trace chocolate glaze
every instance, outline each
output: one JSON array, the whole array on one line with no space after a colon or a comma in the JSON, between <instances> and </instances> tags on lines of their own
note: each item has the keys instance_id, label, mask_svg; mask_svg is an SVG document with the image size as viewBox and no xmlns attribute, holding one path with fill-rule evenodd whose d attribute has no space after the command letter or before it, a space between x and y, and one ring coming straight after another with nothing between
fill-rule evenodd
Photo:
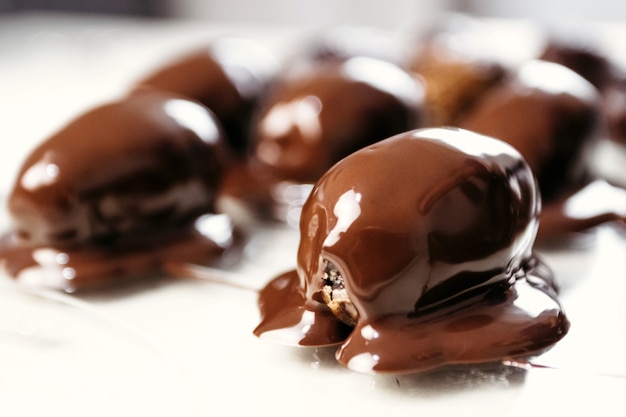
<instances>
[{"instance_id":1,"label":"chocolate glaze","mask_svg":"<svg viewBox=\"0 0 626 417\"><path fill-rule=\"evenodd\" d=\"M372 58L356 57L340 62L325 62L307 63L292 66L275 84L260 110L254 126L254 163L279 178L296 182L314 182L337 161L356 150L392 135L416 127L419 122L423 89L419 81L394 64Z\"/></svg>"},{"instance_id":2,"label":"chocolate glaze","mask_svg":"<svg viewBox=\"0 0 626 417\"><path fill-rule=\"evenodd\" d=\"M263 45L250 39L231 37L223 37L215 40L205 48L193 51L170 62L145 77L137 84L157 88L183 95L198 101L208 107L215 113L225 130L227 140L236 151L244 153L248 147L250 120L255 108L264 93L278 67L278 61L272 52Z\"/></svg>"},{"instance_id":3,"label":"chocolate glaze","mask_svg":"<svg viewBox=\"0 0 626 417\"><path fill-rule=\"evenodd\" d=\"M229 171L222 185L220 194L223 201L235 202L252 214L285 220L297 218L302 204L313 183L337 161L356 150L392 135L414 128L420 124L423 88L418 80L394 64L369 57L354 57L345 60L303 61L294 64L277 79L255 118L253 133L254 144L250 160Z\"/></svg>"},{"instance_id":4,"label":"chocolate glaze","mask_svg":"<svg viewBox=\"0 0 626 417\"><path fill-rule=\"evenodd\" d=\"M581 176L585 174L580 164L586 144L597 138L600 116L600 97L595 88L576 73L558 64L535 60L522 65L514 78L492 91L459 123L460 127L503 140L515 147L524 157L537 177L543 198L548 201L564 190L581 181Z\"/></svg>"},{"instance_id":5,"label":"chocolate glaze","mask_svg":"<svg viewBox=\"0 0 626 417\"><path fill-rule=\"evenodd\" d=\"M501 62L492 57L472 55L465 50L459 50L441 42L439 36L431 35L431 37L421 40L419 49L410 60L409 69L422 77L426 88L425 101L426 125L433 126L455 125L462 116L489 90L503 81L509 69Z\"/></svg>"},{"instance_id":6,"label":"chocolate glaze","mask_svg":"<svg viewBox=\"0 0 626 417\"><path fill-rule=\"evenodd\" d=\"M134 275L153 272L161 262L170 260L209 261L231 244L234 236L227 218L209 215L215 212L216 189L230 158L223 142L221 128L210 110L181 96L145 88L117 101L105 104L82 114L35 149L22 165L8 200L13 230L4 240L0 252L2 264L12 276L70 291L95 287Z\"/></svg>"},{"instance_id":7,"label":"chocolate glaze","mask_svg":"<svg viewBox=\"0 0 626 417\"><path fill-rule=\"evenodd\" d=\"M539 233L543 240L545 230L550 237L590 228L609 218L616 219L616 214L607 212L607 216L594 216L595 221L591 218L566 218L568 214L551 204L561 205L593 179L589 168L588 153L602 132L603 124L600 95L596 88L573 71L559 64L537 60L533 60L521 66L514 77L507 82L490 91L458 125L463 128L504 140L516 148L524 157L537 177L546 212L550 211L552 215L543 219ZM548 222L558 222L564 229ZM592 205L598 205L593 201L588 201Z\"/></svg>"},{"instance_id":8,"label":"chocolate glaze","mask_svg":"<svg viewBox=\"0 0 626 417\"><path fill-rule=\"evenodd\" d=\"M481 19L464 15L451 15L432 22L425 30L421 27L410 46L409 69L422 76L426 87L425 108L427 126L456 126L461 118L480 100L485 93L506 80L510 72L519 62L526 61L530 56L523 46L529 43L525 33L514 31L516 37L507 37L508 31L498 31ZM517 48L511 48L510 44L515 44Z\"/></svg>"},{"instance_id":9,"label":"chocolate glaze","mask_svg":"<svg viewBox=\"0 0 626 417\"><path fill-rule=\"evenodd\" d=\"M579 40L555 37L548 40L543 50L539 55L539 59L560 64L565 66L576 72L600 90L604 90L609 85L613 82L615 75L615 69L613 64L607 55L605 55L599 47L588 40L584 42Z\"/></svg>"},{"instance_id":10,"label":"chocolate glaze","mask_svg":"<svg viewBox=\"0 0 626 417\"><path fill-rule=\"evenodd\" d=\"M538 225L540 202L533 174L518 152L503 142L462 130L437 128L407 132L362 149L340 161L317 182L302 211L297 269L277 277L264 288L259 297L262 321L254 331L256 335L299 346L340 344L337 356L339 362L357 371L402 373L420 371L448 364L485 362L539 353L556 343L567 331L569 325L556 298L556 288L550 272L534 255L532 249ZM343 286L356 312L356 321L353 330L337 319L323 300L324 273L329 263L336 267L343 279Z\"/></svg>"}]
</instances>

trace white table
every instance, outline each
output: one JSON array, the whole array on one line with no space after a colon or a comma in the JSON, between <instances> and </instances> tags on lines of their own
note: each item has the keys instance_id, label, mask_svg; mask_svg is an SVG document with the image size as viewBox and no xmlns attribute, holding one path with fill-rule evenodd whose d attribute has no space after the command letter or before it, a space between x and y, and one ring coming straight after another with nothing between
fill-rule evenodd
<instances>
[{"instance_id":1,"label":"white table","mask_svg":"<svg viewBox=\"0 0 626 417\"><path fill-rule=\"evenodd\" d=\"M0 279L0 414L8 416L139 416L313 415L458 416L506 416L595 414L604 416L624 414L622 398L626 385L626 238L608 227L599 229L586 247L564 251L543 251L543 255L556 272L563 288L562 301L572 323L571 333L540 360L561 369L524 371L475 369L406 377L360 375L337 366L329 350L294 349L267 344L251 334L258 321L255 293L210 283L157 280L148 284L86 296L20 290L6 278ZM195 23L147 21L55 15L27 15L0 19L0 190L5 195L22 160L33 146L84 109L124 92L137 77L172 55L206 42L212 35L237 33L255 36L279 50L294 39L292 29L236 28ZM235 279L257 288L278 273L294 266L298 233L288 228L272 229L260 226L240 265L234 268ZM7 216L3 209L0 219L6 226Z\"/></svg>"}]
</instances>

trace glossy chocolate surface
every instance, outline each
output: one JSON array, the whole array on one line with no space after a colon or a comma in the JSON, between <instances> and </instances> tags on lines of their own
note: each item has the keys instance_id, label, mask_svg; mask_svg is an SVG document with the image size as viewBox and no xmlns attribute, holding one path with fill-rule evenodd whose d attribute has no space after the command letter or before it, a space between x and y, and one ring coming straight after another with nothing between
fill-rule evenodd
<instances>
[{"instance_id":1,"label":"glossy chocolate surface","mask_svg":"<svg viewBox=\"0 0 626 417\"><path fill-rule=\"evenodd\" d=\"M337 356L339 362L355 370L366 372L416 372L448 364L484 362L539 353L555 343L567 332L568 323L558 302L551 274L533 255L532 247L537 230L540 202L532 172L517 152L503 142L462 130L437 128L418 130L401 134L358 151L338 163L319 180L302 210L297 269L275 278L261 293L259 302L263 319L255 331L258 336L300 346L340 344ZM342 274L345 290L358 314L353 330L336 318L323 300L324 270L330 262Z\"/></svg>"},{"instance_id":2,"label":"glossy chocolate surface","mask_svg":"<svg viewBox=\"0 0 626 417\"><path fill-rule=\"evenodd\" d=\"M254 126L254 148L253 163L279 179L297 182L314 182L337 161L356 150L390 136L416 127L420 121L423 88L419 81L397 66L385 61L364 57L355 57L344 61L308 62L291 67L277 81L259 113Z\"/></svg>"},{"instance_id":3,"label":"glossy chocolate surface","mask_svg":"<svg viewBox=\"0 0 626 417\"><path fill-rule=\"evenodd\" d=\"M425 104L427 126L452 126L457 124L460 118L475 105L486 92L504 80L508 70L503 64L491 57L474 56L464 51L459 51L441 44L434 39L426 40L418 52L411 60L409 68L423 78L426 87Z\"/></svg>"},{"instance_id":4,"label":"glossy chocolate surface","mask_svg":"<svg viewBox=\"0 0 626 417\"><path fill-rule=\"evenodd\" d=\"M583 159L586 150L597 137L600 124L600 98L596 89L579 75L562 65L539 60L535 60L522 65L515 76L508 81L489 92L458 125L463 128L500 139L512 145L522 154L537 177L542 196L547 202L580 185L587 174Z\"/></svg>"},{"instance_id":5,"label":"glossy chocolate surface","mask_svg":"<svg viewBox=\"0 0 626 417\"><path fill-rule=\"evenodd\" d=\"M231 37L217 38L204 49L196 50L173 60L146 77L137 84L149 86L180 94L200 102L213 111L226 131L228 141L234 149L241 153L247 149L249 137L250 119L255 108L261 98L278 67L277 58L264 46L250 39Z\"/></svg>"},{"instance_id":6,"label":"glossy chocolate surface","mask_svg":"<svg viewBox=\"0 0 626 417\"><path fill-rule=\"evenodd\" d=\"M456 15L434 22L425 32L421 30L416 39L412 41L408 68L422 76L426 87L425 108L427 122L426 126L456 126L461 117L489 90L503 81L508 74L511 65L511 57L516 56L510 48L506 48L506 53L502 53L501 46L506 43L516 41L500 39L487 29L482 20L462 15Z\"/></svg>"},{"instance_id":7,"label":"glossy chocolate surface","mask_svg":"<svg viewBox=\"0 0 626 417\"><path fill-rule=\"evenodd\" d=\"M602 52L598 46L588 42L560 39L555 38L548 41L544 49L539 56L539 59L560 64L565 66L576 72L600 90L604 90L609 85L613 82L615 75L613 65L609 58Z\"/></svg>"},{"instance_id":8,"label":"glossy chocolate surface","mask_svg":"<svg viewBox=\"0 0 626 417\"><path fill-rule=\"evenodd\" d=\"M179 252L171 257L206 262L223 250L229 233L218 243L207 230L207 218L201 230L195 226L198 216L214 213L217 186L229 161L219 124L208 109L181 96L152 89L140 89L118 101L105 104L82 114L35 149L24 162L8 199L8 206L13 226L11 235L4 240L0 254L3 266L18 279L28 271L29 275L46 274L48 270L58 268L57 274L66 274L71 285L60 284L65 290L87 288L102 284L118 275L138 274L152 271L159 262L168 260L166 247ZM53 278L33 279L33 281L66 282ZM159 249L162 256L153 256ZM51 266L58 263L61 268Z\"/></svg>"}]
</instances>

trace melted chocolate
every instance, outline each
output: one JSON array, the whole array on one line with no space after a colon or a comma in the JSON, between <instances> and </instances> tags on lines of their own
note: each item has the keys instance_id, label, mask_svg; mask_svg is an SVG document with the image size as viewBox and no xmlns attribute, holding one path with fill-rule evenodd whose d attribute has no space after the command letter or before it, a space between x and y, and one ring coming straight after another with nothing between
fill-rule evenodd
<instances>
[{"instance_id":1,"label":"melted chocolate","mask_svg":"<svg viewBox=\"0 0 626 417\"><path fill-rule=\"evenodd\" d=\"M540 236L552 237L588 228L618 217L612 210L604 215L586 218L570 216L560 208L567 199L575 195L592 180L588 164L588 152L598 138L601 131L601 96L593 86L573 71L559 64L536 60L527 63L520 67L516 76L489 92L458 125L463 128L500 139L512 145L524 156L537 178L545 206L544 211L551 215L542 217ZM598 202L590 200L589 205L597 206Z\"/></svg>"},{"instance_id":2,"label":"melted chocolate","mask_svg":"<svg viewBox=\"0 0 626 417\"><path fill-rule=\"evenodd\" d=\"M448 364L484 362L536 354L550 347L564 336L569 325L556 298L556 289L550 272L533 254L532 248L538 225L540 202L532 172L518 153L504 142L466 131L451 129L424 129L404 133L357 151L334 166L317 182L302 211L297 270L281 275L267 285L260 294L262 321L255 330L256 335L300 346L340 344L337 356L339 362L355 370L367 372L415 372ZM323 300L329 264L335 268L355 313L354 329L339 320Z\"/></svg>"},{"instance_id":3,"label":"melted chocolate","mask_svg":"<svg viewBox=\"0 0 626 417\"><path fill-rule=\"evenodd\" d=\"M538 58L546 61L558 63L567 67L576 72L600 90L604 90L609 85L613 82L615 69L610 59L603 53L599 47L594 45L588 41L584 42L571 39L567 40L558 38L553 38L548 41L544 49Z\"/></svg>"},{"instance_id":4,"label":"melted chocolate","mask_svg":"<svg viewBox=\"0 0 626 417\"><path fill-rule=\"evenodd\" d=\"M394 64L371 58L357 57L338 62L306 63L290 69L277 82L261 109L254 127L254 163L280 179L296 182L314 182L337 161L358 149L393 135L415 127L419 122L423 89L419 81Z\"/></svg>"},{"instance_id":5,"label":"melted chocolate","mask_svg":"<svg viewBox=\"0 0 626 417\"><path fill-rule=\"evenodd\" d=\"M337 161L354 151L392 135L416 127L420 122L423 89L419 81L394 64L367 57L355 57L344 60L302 62L295 64L278 79L259 112L254 123L254 146L251 159L229 171L220 191L223 200L234 201L250 213L288 221L298 218L301 206L313 183Z\"/></svg>"},{"instance_id":6,"label":"melted chocolate","mask_svg":"<svg viewBox=\"0 0 626 417\"><path fill-rule=\"evenodd\" d=\"M441 21L435 21L426 31L420 30L416 40L411 42L410 47L409 69L423 77L426 88L425 107L427 126L456 126L463 116L490 90L506 80L513 66L521 59L526 60L527 56L523 54L524 48L501 48L517 40L520 45L525 45L528 39L503 39L502 33L496 32L480 19L462 15L447 16Z\"/></svg>"},{"instance_id":7,"label":"melted chocolate","mask_svg":"<svg viewBox=\"0 0 626 417\"><path fill-rule=\"evenodd\" d=\"M233 242L234 234L227 217L213 216L217 186L229 161L218 122L208 109L181 96L150 89L141 89L119 101L105 104L81 115L34 150L23 164L7 202L14 229L0 247L0 259L5 269L15 278L72 291L96 287L135 275L153 272L161 262L176 260L203 262L212 260Z\"/></svg>"},{"instance_id":8,"label":"melted chocolate","mask_svg":"<svg viewBox=\"0 0 626 417\"><path fill-rule=\"evenodd\" d=\"M137 84L157 88L183 95L204 104L215 113L225 130L227 140L236 151L244 154L248 145L250 120L255 108L266 89L278 66L277 58L262 45L248 39L230 37L218 38L206 48L194 51L178 58L145 77Z\"/></svg>"},{"instance_id":9,"label":"melted chocolate","mask_svg":"<svg viewBox=\"0 0 626 417\"><path fill-rule=\"evenodd\" d=\"M470 55L465 50L460 51L442 44L437 37L430 39L423 40L420 50L411 60L409 68L423 78L426 87L425 104L427 126L438 126L455 125L462 116L475 105L482 95L504 80L508 70L503 64L492 57L486 57Z\"/></svg>"}]
</instances>

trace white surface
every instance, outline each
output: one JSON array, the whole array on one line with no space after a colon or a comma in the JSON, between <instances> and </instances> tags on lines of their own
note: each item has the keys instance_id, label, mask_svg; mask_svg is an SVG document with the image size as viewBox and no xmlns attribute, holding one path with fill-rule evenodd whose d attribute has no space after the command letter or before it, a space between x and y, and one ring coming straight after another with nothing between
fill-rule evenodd
<instances>
[{"instance_id":1,"label":"white surface","mask_svg":"<svg viewBox=\"0 0 626 417\"><path fill-rule=\"evenodd\" d=\"M246 25L252 24L269 26L286 24L310 27L333 24L359 24L372 25L385 28L393 28L400 22L417 19L425 21L440 12L449 10L454 0L388 0L383 2L375 0L273 0L258 1L252 0L232 0L228 1L212 0L169 0L166 7L171 15L185 18L227 22Z\"/></svg>"},{"instance_id":2,"label":"white surface","mask_svg":"<svg viewBox=\"0 0 626 417\"><path fill-rule=\"evenodd\" d=\"M608 226L582 240L576 249L541 251L562 284L562 302L572 323L570 335L537 361L557 366L559 370L529 370L471 368L404 377L360 375L335 365L331 350L295 349L268 344L251 335L258 321L255 292L212 283L159 280L143 285L86 296L27 291L14 286L7 278L0 279L0 414L8 416L214 416L247 415L273 416L354 415L417 416L487 416L572 415L575 410L603 415L624 415L622 396L626 388L626 293L625 238ZM14 20L0 20L0 190L5 194L14 174L31 147L78 112L125 90L132 80L174 52L189 48L219 33L232 33L232 28L203 25L40 16L27 16ZM297 236L294 230L258 227L241 263L232 271L235 281L257 288L278 273L294 266ZM253 33L279 49L285 41L284 32L258 29L236 31ZM4 209L0 219L7 224Z\"/></svg>"}]
</instances>

